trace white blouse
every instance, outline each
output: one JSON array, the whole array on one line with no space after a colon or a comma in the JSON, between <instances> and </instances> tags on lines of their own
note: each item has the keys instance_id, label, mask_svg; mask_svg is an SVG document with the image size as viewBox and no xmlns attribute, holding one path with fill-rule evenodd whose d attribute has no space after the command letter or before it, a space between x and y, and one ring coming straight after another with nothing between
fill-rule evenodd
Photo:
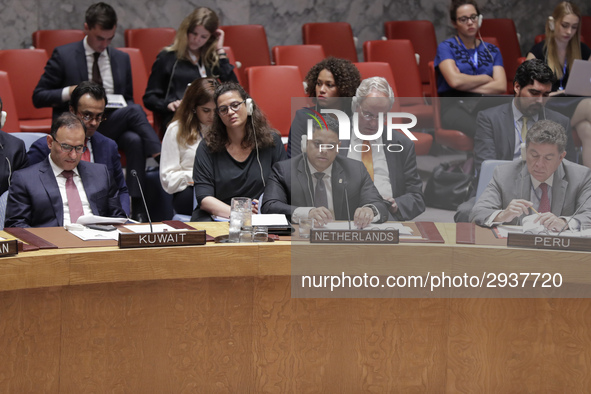
<instances>
[{"instance_id":1,"label":"white blouse","mask_svg":"<svg viewBox=\"0 0 591 394\"><path fill-rule=\"evenodd\" d=\"M179 131L179 122L175 121L170 123L167 129L162 142L160 165L160 178L163 189L170 194L178 193L186 189L193 181L193 170L196 151L201 139L191 145L185 146L179 146L177 139L177 135Z\"/></svg>"}]
</instances>

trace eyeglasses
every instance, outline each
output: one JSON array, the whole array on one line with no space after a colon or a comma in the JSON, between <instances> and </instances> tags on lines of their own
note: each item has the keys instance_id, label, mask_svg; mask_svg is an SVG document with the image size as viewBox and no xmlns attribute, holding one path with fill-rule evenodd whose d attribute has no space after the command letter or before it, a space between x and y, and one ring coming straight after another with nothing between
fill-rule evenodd
<instances>
[{"instance_id":1,"label":"eyeglasses","mask_svg":"<svg viewBox=\"0 0 591 394\"><path fill-rule=\"evenodd\" d=\"M68 144L62 143L59 142L56 138L52 136L53 140L60 145L61 150L65 153L70 153L73 149L78 154L84 153L86 151L87 147L84 145L73 146Z\"/></svg>"},{"instance_id":2,"label":"eyeglasses","mask_svg":"<svg viewBox=\"0 0 591 394\"><path fill-rule=\"evenodd\" d=\"M228 106L224 105L217 108L216 110L218 114L224 116L228 114L228 110L230 109L234 112L235 112L239 109L241 104L245 103L246 100L244 100L240 102L234 102Z\"/></svg>"},{"instance_id":3,"label":"eyeglasses","mask_svg":"<svg viewBox=\"0 0 591 394\"><path fill-rule=\"evenodd\" d=\"M364 118L365 120L370 121L377 120L379 119L379 115L377 115L377 116L371 113L367 112L366 112L363 110L361 110L361 114Z\"/></svg>"},{"instance_id":4,"label":"eyeglasses","mask_svg":"<svg viewBox=\"0 0 591 394\"><path fill-rule=\"evenodd\" d=\"M476 23L480 15L474 14L470 16L464 16L456 19L458 20L455 20L461 24L467 24L469 20L474 23Z\"/></svg>"},{"instance_id":5,"label":"eyeglasses","mask_svg":"<svg viewBox=\"0 0 591 394\"><path fill-rule=\"evenodd\" d=\"M86 121L84 122L89 122L93 120L94 120L98 123L102 123L101 122L106 120L106 116L103 114L99 114L95 116L89 115L90 114L85 115L78 113L82 120Z\"/></svg>"}]
</instances>

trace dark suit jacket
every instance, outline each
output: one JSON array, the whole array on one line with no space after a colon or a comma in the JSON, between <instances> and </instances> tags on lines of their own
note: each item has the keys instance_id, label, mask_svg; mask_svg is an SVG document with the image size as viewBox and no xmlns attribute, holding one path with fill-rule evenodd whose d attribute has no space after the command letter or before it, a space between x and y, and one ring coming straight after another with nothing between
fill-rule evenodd
<instances>
[{"instance_id":1,"label":"dark suit jacket","mask_svg":"<svg viewBox=\"0 0 591 394\"><path fill-rule=\"evenodd\" d=\"M80 41L57 47L45 67L45 71L33 93L33 103L37 108L46 107L53 107L53 115L54 119L62 113L68 111L68 102L62 102L61 94L64 87L75 85L88 80L88 71L83 42ZM130 59L128 54L109 47L107 49L110 61L114 84L114 93L123 95L128 103L133 103L133 88Z\"/></svg>"},{"instance_id":2,"label":"dark suit jacket","mask_svg":"<svg viewBox=\"0 0 591 394\"><path fill-rule=\"evenodd\" d=\"M5 227L54 227L63 226L63 205L57 182L48 159L46 158L41 162L21 170L15 173L9 191L6 212ZM126 217L125 213L120 205L117 187L111 178L105 164L89 163L81 161L77 167L93 214L108 217Z\"/></svg>"},{"instance_id":3,"label":"dark suit jacket","mask_svg":"<svg viewBox=\"0 0 591 394\"><path fill-rule=\"evenodd\" d=\"M392 197L395 199L398 206L398 210L394 217L398 220L411 220L425 211L425 205L422 190L422 182L418 173L414 146L414 142L400 132L395 131L392 135L392 140L386 141L386 132L385 129L382 140L376 140L375 144L382 143L387 145L394 144L400 144L404 149L400 152L391 152L383 147L385 154L392 191ZM347 157L350 140L342 140L339 155Z\"/></svg>"},{"instance_id":4,"label":"dark suit jacket","mask_svg":"<svg viewBox=\"0 0 591 394\"><path fill-rule=\"evenodd\" d=\"M2 131L0 131L0 195L8 190L9 181L11 174L20 169L28 166L25 146L24 142L20 139Z\"/></svg>"},{"instance_id":5,"label":"dark suit jacket","mask_svg":"<svg viewBox=\"0 0 591 394\"><path fill-rule=\"evenodd\" d=\"M515 149L515 125L511 101L509 103L487 109L479 112L477 119L477 127L474 140L475 164L475 169L479 172L482 162L489 159L500 160L513 160ZM538 119L545 119L554 121L562 125L565 129L567 133L566 159L576 162L576 154L569 119L560 113L545 108L539 115Z\"/></svg>"},{"instance_id":6,"label":"dark suit jacket","mask_svg":"<svg viewBox=\"0 0 591 394\"><path fill-rule=\"evenodd\" d=\"M121 205L124 211L129 215L130 211L130 199L128 190L122 170L120 158L118 151L117 144L111 139L102 135L98 132L95 132L90 141L93 150L94 162L106 165L111 177L114 181L118 188ZM38 163L47 158L50 152L44 136L32 144L27 154L28 161L30 165Z\"/></svg>"},{"instance_id":7,"label":"dark suit jacket","mask_svg":"<svg viewBox=\"0 0 591 394\"><path fill-rule=\"evenodd\" d=\"M266 185L263 200L262 213L279 213L287 215L290 220L295 209L299 207L312 207L313 185L311 176L308 172L307 162L303 154L291 159L275 163ZM389 213L386 205L374 185L365 167L361 162L341 157L337 157L333 163L331 178L332 182L332 195L336 220L348 220L345 191L346 187L349 201L349 214L352 220L356 209L367 204L372 204L379 210L381 222L386 221Z\"/></svg>"}]
</instances>

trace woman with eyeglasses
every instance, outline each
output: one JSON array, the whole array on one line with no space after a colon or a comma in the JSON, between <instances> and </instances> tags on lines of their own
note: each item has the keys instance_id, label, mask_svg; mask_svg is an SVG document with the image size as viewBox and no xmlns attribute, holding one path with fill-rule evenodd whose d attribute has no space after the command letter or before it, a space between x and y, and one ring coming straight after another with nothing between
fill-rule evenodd
<instances>
[{"instance_id":1,"label":"woman with eyeglasses","mask_svg":"<svg viewBox=\"0 0 591 394\"><path fill-rule=\"evenodd\" d=\"M253 214L258 212L258 198L262 193L273 164L287 158L280 136L277 131L271 128L262 112L241 86L236 83L224 83L217 88L214 95L216 111L211 129L205 136L205 141L199 145L195 158L193 173L194 186L198 207L193 213L191 221L211 221L213 216L230 218L230 202L233 197L249 197L253 199Z\"/></svg>"},{"instance_id":2,"label":"woman with eyeglasses","mask_svg":"<svg viewBox=\"0 0 591 394\"><path fill-rule=\"evenodd\" d=\"M219 19L214 11L205 7L197 8L183 20L177 31L173 44L163 49L158 56L152 68L143 100L145 106L159 117L162 130L164 130L179 107L187 86L194 80L203 77L213 77L223 82L228 81L237 81L235 74L223 48L224 38L224 32L219 28Z\"/></svg>"},{"instance_id":3,"label":"woman with eyeglasses","mask_svg":"<svg viewBox=\"0 0 591 394\"><path fill-rule=\"evenodd\" d=\"M321 108L331 108L338 109L346 113L350 116L351 114L350 99L355 95L357 88L361 82L361 77L357 68L349 60L336 58L332 57L328 57L315 65L309 70L305 80L306 88L306 94L314 100L314 106L309 108L304 108L296 111L290 130L287 151L288 157L295 157L301 153L301 137L307 133L307 121L318 114Z\"/></svg>"},{"instance_id":4,"label":"woman with eyeglasses","mask_svg":"<svg viewBox=\"0 0 591 394\"><path fill-rule=\"evenodd\" d=\"M163 189L168 193L173 195L173 206L176 213L187 215L191 215L193 210L193 169L196 151L198 146L213 123L215 104L213 100L215 89L219 84L214 78L201 78L192 82L187 91L172 121L168 127L163 139L160 166L160 179Z\"/></svg>"},{"instance_id":5,"label":"woman with eyeglasses","mask_svg":"<svg viewBox=\"0 0 591 394\"><path fill-rule=\"evenodd\" d=\"M453 0L450 9L450 17L457 34L453 37L442 42L438 47L434 65L438 71L438 93L441 98L441 120L443 128L458 130L471 137L475 135L477 108L478 100L466 100L465 97L475 97L490 94L501 94L506 92L507 84L501 53L497 47L478 38L481 15L475 0ZM445 97L456 97L451 99Z\"/></svg>"},{"instance_id":6,"label":"woman with eyeglasses","mask_svg":"<svg viewBox=\"0 0 591 394\"><path fill-rule=\"evenodd\" d=\"M552 14L546 21L545 34L545 40L533 46L527 56L527 60L537 58L545 61L555 74L556 80L552 87L551 97L562 92L568 80L570 71L575 59L589 60L591 56L591 49L581 41L581 12L575 4L565 1L557 5ZM547 106L560 112L571 119L571 125L576 131L581 140L583 148L582 157L583 164L591 168L591 99L575 98L574 97L553 99L548 102Z\"/></svg>"}]
</instances>

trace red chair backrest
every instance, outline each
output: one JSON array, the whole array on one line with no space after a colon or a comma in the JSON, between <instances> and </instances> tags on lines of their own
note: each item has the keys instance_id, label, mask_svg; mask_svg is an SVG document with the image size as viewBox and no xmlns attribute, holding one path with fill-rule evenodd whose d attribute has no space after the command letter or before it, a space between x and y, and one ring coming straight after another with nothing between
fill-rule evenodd
<instances>
[{"instance_id":1,"label":"red chair backrest","mask_svg":"<svg viewBox=\"0 0 591 394\"><path fill-rule=\"evenodd\" d=\"M146 90L148 78L141 50L136 48L121 47L117 49L128 54L130 58L130 62L132 71L133 91L134 102L143 106L143 96Z\"/></svg>"},{"instance_id":2,"label":"red chair backrest","mask_svg":"<svg viewBox=\"0 0 591 394\"><path fill-rule=\"evenodd\" d=\"M292 110L292 98L305 97L305 93L302 82L299 70L297 66L255 66L247 69L247 74L249 82L250 94L256 103L265 114L271 125L280 132L282 136L288 137L290 128L293 117ZM293 108L293 114L297 108Z\"/></svg>"},{"instance_id":3,"label":"red chair backrest","mask_svg":"<svg viewBox=\"0 0 591 394\"><path fill-rule=\"evenodd\" d=\"M392 70L389 64L384 62L359 62L354 64L360 72L362 80L373 77L384 77L394 92L395 102L391 112L398 112L400 109L400 100L398 99L399 95L396 86L395 80L393 75Z\"/></svg>"},{"instance_id":4,"label":"red chair backrest","mask_svg":"<svg viewBox=\"0 0 591 394\"><path fill-rule=\"evenodd\" d=\"M47 52L43 49L12 49L0 51L0 70L6 71L10 78L14 96L15 102L18 108L19 118L25 120L51 118L52 114L51 108L35 108L32 101L33 92L41 77L48 59Z\"/></svg>"},{"instance_id":5,"label":"red chair backrest","mask_svg":"<svg viewBox=\"0 0 591 394\"><path fill-rule=\"evenodd\" d=\"M384 23L384 28L386 39L407 39L411 41L414 49L420 56L420 61L418 65L422 84L429 84L429 77L428 62L435 58L437 49L437 40L434 27L432 22L427 20L417 20L415 21L392 21Z\"/></svg>"},{"instance_id":6,"label":"red chair backrest","mask_svg":"<svg viewBox=\"0 0 591 394\"><path fill-rule=\"evenodd\" d=\"M157 56L163 48L172 44L176 34L176 30L172 28L143 28L139 29L126 29L124 35L125 47L139 48L141 51L147 75L150 75L153 63L155 62Z\"/></svg>"},{"instance_id":7,"label":"red chair backrest","mask_svg":"<svg viewBox=\"0 0 591 394\"><path fill-rule=\"evenodd\" d=\"M587 16L583 15L581 19L581 40L588 45L591 45L591 16Z\"/></svg>"},{"instance_id":8,"label":"red chair backrest","mask_svg":"<svg viewBox=\"0 0 591 394\"><path fill-rule=\"evenodd\" d=\"M223 47L225 51L229 61L234 67L234 73L236 76L240 85L244 87L243 83L244 79L244 75L243 74L236 63L236 59L234 53L234 52L231 47L227 46Z\"/></svg>"},{"instance_id":9,"label":"red chair backrest","mask_svg":"<svg viewBox=\"0 0 591 394\"><path fill-rule=\"evenodd\" d=\"M49 57L55 48L56 47L82 40L86 36L83 30L71 30L59 29L57 30L38 30L32 33L32 42L34 47L40 49L45 49Z\"/></svg>"},{"instance_id":10,"label":"red chair backrest","mask_svg":"<svg viewBox=\"0 0 591 394\"><path fill-rule=\"evenodd\" d=\"M302 76L302 80L304 80L309 70L316 64L323 60L325 57L324 48L320 45L289 45L287 46L277 46L273 47L272 52L274 63L277 65L293 65L298 67Z\"/></svg>"},{"instance_id":11,"label":"red chair backrest","mask_svg":"<svg viewBox=\"0 0 591 394\"><path fill-rule=\"evenodd\" d=\"M9 133L20 132L20 126L18 118L17 107L13 95L12 88L10 83L8 74L4 71L0 71L0 96L2 100L2 110L7 113L7 117L6 122L2 130Z\"/></svg>"},{"instance_id":12,"label":"red chair backrest","mask_svg":"<svg viewBox=\"0 0 591 394\"><path fill-rule=\"evenodd\" d=\"M504 66L508 82L513 80L517 67L517 58L522 56L520 47L514 22L512 19L488 19L484 18L480 31L482 36L496 37L500 45L499 48L502 54Z\"/></svg>"},{"instance_id":13,"label":"red chair backrest","mask_svg":"<svg viewBox=\"0 0 591 394\"><path fill-rule=\"evenodd\" d=\"M350 24L346 22L330 22L328 23L307 23L302 26L302 36L304 45L322 45L326 56L333 56L339 58L347 59L353 62L357 62L358 58L353 35L352 29Z\"/></svg>"}]
</instances>

